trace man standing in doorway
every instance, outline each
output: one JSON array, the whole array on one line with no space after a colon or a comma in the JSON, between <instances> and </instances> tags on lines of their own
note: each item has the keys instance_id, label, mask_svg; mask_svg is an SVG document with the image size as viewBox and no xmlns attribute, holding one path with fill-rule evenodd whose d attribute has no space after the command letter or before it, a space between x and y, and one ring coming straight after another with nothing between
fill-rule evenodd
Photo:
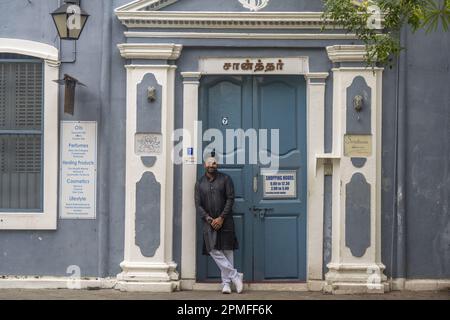
<instances>
[{"instance_id":1,"label":"man standing in doorway","mask_svg":"<svg viewBox=\"0 0 450 320\"><path fill-rule=\"evenodd\" d=\"M203 254L211 256L221 271L222 283L223 286L222 293L227 294L231 293L231 282L235 285L237 293L241 293L243 289L243 273L238 273L234 266L234 250L238 250L238 243L235 234L234 222L232 214L232 209L234 202L234 188L232 179L227 175L218 171L218 163L213 153L213 156L207 159L204 165L205 169L205 173L195 185L195 202L197 212L203 221Z\"/></svg>"}]
</instances>

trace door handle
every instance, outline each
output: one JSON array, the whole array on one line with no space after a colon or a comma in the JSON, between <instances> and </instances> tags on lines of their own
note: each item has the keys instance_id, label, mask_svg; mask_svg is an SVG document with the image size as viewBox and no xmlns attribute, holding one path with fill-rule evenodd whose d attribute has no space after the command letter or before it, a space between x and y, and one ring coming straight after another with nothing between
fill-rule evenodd
<instances>
[{"instance_id":1,"label":"door handle","mask_svg":"<svg viewBox=\"0 0 450 320\"><path fill-rule=\"evenodd\" d=\"M253 179L253 189L254 193L257 193L258 191L258 175L255 175Z\"/></svg>"},{"instance_id":2,"label":"door handle","mask_svg":"<svg viewBox=\"0 0 450 320\"><path fill-rule=\"evenodd\" d=\"M252 214L256 217L258 214L258 213L260 214L262 210L263 210L265 209L258 208L254 206L250 208L249 209L254 213Z\"/></svg>"},{"instance_id":3,"label":"door handle","mask_svg":"<svg viewBox=\"0 0 450 320\"><path fill-rule=\"evenodd\" d=\"M273 208L258 208L254 206L248 209L251 211L253 211L254 216L257 217L257 216L261 219L265 219L266 216L268 212L270 212L274 210Z\"/></svg>"},{"instance_id":4,"label":"door handle","mask_svg":"<svg viewBox=\"0 0 450 320\"><path fill-rule=\"evenodd\" d=\"M264 208L266 209L261 209L260 213L259 215L260 219L265 219L266 216L268 212L270 212L274 210L273 208Z\"/></svg>"},{"instance_id":5,"label":"door handle","mask_svg":"<svg viewBox=\"0 0 450 320\"><path fill-rule=\"evenodd\" d=\"M262 209L259 214L259 218L262 220L265 218L266 210L267 209Z\"/></svg>"}]
</instances>

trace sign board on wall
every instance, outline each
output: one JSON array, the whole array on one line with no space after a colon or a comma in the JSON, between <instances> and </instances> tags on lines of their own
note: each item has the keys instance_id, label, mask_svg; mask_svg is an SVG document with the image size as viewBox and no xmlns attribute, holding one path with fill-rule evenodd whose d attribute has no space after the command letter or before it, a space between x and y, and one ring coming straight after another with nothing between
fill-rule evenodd
<instances>
[{"instance_id":1,"label":"sign board on wall","mask_svg":"<svg viewBox=\"0 0 450 320\"><path fill-rule=\"evenodd\" d=\"M275 172L267 171L262 171L261 174L263 177L264 199L281 198L297 198L297 171L289 171L279 171Z\"/></svg>"},{"instance_id":2,"label":"sign board on wall","mask_svg":"<svg viewBox=\"0 0 450 320\"><path fill-rule=\"evenodd\" d=\"M202 58L199 62L199 69L202 74L254 74L259 75L308 74L308 57L288 57L283 58L279 57L267 58L256 58L244 57L242 58Z\"/></svg>"},{"instance_id":3,"label":"sign board on wall","mask_svg":"<svg viewBox=\"0 0 450 320\"><path fill-rule=\"evenodd\" d=\"M96 219L96 190L97 168L97 122L81 122L63 121L61 124L61 150L60 177L60 217L63 219Z\"/></svg>"},{"instance_id":4,"label":"sign board on wall","mask_svg":"<svg viewBox=\"0 0 450 320\"><path fill-rule=\"evenodd\" d=\"M344 155L347 157L370 157L372 154L372 135L345 135L344 140Z\"/></svg>"}]
</instances>

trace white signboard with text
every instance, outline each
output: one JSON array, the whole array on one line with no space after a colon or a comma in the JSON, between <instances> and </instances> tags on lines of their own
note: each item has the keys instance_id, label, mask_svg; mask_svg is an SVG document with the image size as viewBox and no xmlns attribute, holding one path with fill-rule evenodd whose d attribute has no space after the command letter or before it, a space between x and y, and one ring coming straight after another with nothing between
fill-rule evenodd
<instances>
[{"instance_id":1,"label":"white signboard with text","mask_svg":"<svg viewBox=\"0 0 450 320\"><path fill-rule=\"evenodd\" d=\"M63 219L96 219L96 190L97 168L97 122L83 122L61 121L61 142L60 185L60 217Z\"/></svg>"},{"instance_id":2,"label":"white signboard with text","mask_svg":"<svg viewBox=\"0 0 450 320\"><path fill-rule=\"evenodd\" d=\"M264 199L281 198L297 198L297 171L279 171L275 172L267 171L262 171L261 174L263 177L264 196L263 194Z\"/></svg>"}]
</instances>

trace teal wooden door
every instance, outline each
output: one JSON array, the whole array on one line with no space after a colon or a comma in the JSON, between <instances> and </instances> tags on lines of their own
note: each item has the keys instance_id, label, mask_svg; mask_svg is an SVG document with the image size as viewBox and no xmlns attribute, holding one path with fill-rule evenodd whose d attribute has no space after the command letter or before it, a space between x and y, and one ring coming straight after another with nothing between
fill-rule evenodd
<instances>
[{"instance_id":1,"label":"teal wooden door","mask_svg":"<svg viewBox=\"0 0 450 320\"><path fill-rule=\"evenodd\" d=\"M235 187L235 203L233 210L237 237L241 248L235 252L235 265L244 275L246 281L306 281L306 87L304 78L296 76L209 76L203 78L201 84L199 119L203 124L203 130L215 129L223 135L224 150L226 150L227 129L241 129L245 131L255 129L258 134L258 150L261 145L259 131L266 129L268 133L267 147L269 154L277 149L279 162L279 171L275 172L268 164L263 165L260 161L250 163L250 153L254 153L254 149L250 148L248 135L242 144L245 148L239 149L235 140L235 148L228 151L227 163L220 165L219 170L231 176ZM220 272L212 259L201 254L202 243L201 222L198 218L197 234L197 281L220 281ZM269 178L277 178L285 176L291 179L289 191L271 192ZM279 148L271 145L270 136L273 129L279 129ZM245 153L245 163L238 164L240 152ZM203 166L198 166L198 177L204 174ZM226 155L219 152L218 157L224 161ZM205 149L210 144L207 140L203 145ZM284 189L284 181L279 184ZM230 159L235 160L230 164Z\"/></svg>"}]
</instances>

